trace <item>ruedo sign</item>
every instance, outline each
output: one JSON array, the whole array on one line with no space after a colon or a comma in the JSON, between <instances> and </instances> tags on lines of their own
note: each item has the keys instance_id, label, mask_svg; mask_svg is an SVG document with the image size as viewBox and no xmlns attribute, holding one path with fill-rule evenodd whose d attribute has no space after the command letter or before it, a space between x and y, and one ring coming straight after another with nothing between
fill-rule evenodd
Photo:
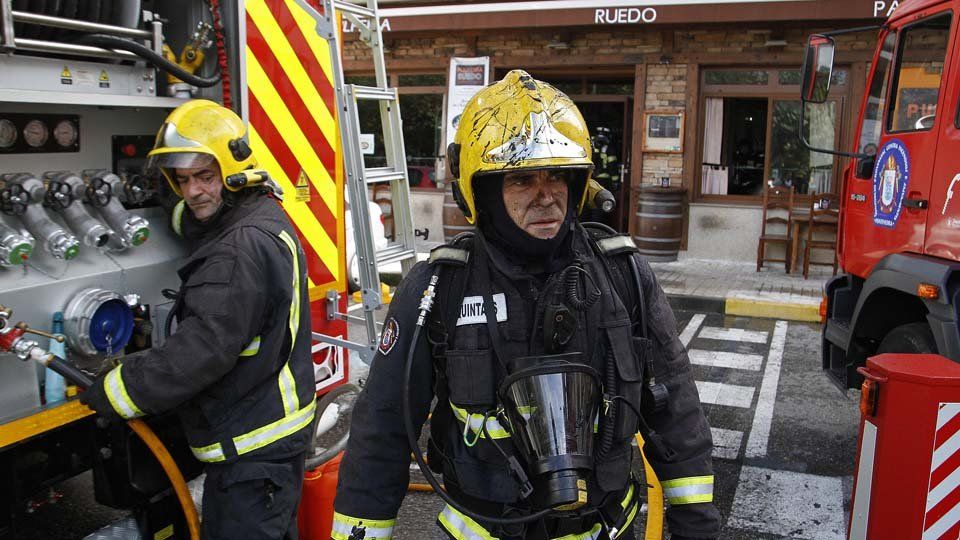
<instances>
[{"instance_id":1,"label":"ruedo sign","mask_svg":"<svg viewBox=\"0 0 960 540\"><path fill-rule=\"evenodd\" d=\"M445 3L414 7L382 7L379 12L390 31L407 31L589 26L618 26L660 24L725 23L775 21L860 20L886 18L899 4L898 0L853 0L842 2L835 0L649 0L645 2L633 0L544 0L530 1L475 3Z\"/></svg>"}]
</instances>

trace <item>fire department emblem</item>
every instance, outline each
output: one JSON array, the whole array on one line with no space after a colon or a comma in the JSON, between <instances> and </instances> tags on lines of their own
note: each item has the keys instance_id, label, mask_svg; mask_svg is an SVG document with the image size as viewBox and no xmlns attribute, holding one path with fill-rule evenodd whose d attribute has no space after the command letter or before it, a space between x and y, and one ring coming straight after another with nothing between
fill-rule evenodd
<instances>
[{"instance_id":1,"label":"fire department emblem","mask_svg":"<svg viewBox=\"0 0 960 540\"><path fill-rule=\"evenodd\" d=\"M874 182L874 222L876 226L891 228L895 227L900 215L909 180L909 155L907 149L900 140L893 139L883 146L877 157L873 178Z\"/></svg>"},{"instance_id":2,"label":"fire department emblem","mask_svg":"<svg viewBox=\"0 0 960 540\"><path fill-rule=\"evenodd\" d=\"M378 349L381 354L387 355L391 352L399 337L399 326L395 318L391 317L385 323L383 327Z\"/></svg>"}]
</instances>

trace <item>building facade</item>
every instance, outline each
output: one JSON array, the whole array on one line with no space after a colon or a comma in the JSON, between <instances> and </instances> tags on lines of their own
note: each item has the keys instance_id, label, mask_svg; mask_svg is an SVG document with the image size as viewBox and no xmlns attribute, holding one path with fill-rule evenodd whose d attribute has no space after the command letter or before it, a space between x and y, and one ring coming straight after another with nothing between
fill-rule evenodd
<instances>
[{"instance_id":1,"label":"building facade","mask_svg":"<svg viewBox=\"0 0 960 540\"><path fill-rule=\"evenodd\" d=\"M621 231L636 231L637 189L643 185L668 185L686 188L682 247L687 257L754 260L761 219L761 196L764 185L792 185L804 207L814 193L839 190L839 173L847 160L805 150L797 139L802 55L808 34L880 25L898 2L875 0L667 0L650 2L565 0L487 3L440 2L411 7L410 2L381 0L382 27L392 85L399 87L412 187L433 190L444 182L444 102L450 57L490 57L491 81L518 67L566 92L579 105L594 137L597 171L621 201L616 215L605 220ZM837 36L836 67L828 103L808 109L805 133L819 147L848 149L852 146L866 79L875 48L876 29ZM344 65L349 82L369 83L367 49L361 43L346 39ZM343 30L356 36L358 30L346 21Z\"/></svg>"}]
</instances>

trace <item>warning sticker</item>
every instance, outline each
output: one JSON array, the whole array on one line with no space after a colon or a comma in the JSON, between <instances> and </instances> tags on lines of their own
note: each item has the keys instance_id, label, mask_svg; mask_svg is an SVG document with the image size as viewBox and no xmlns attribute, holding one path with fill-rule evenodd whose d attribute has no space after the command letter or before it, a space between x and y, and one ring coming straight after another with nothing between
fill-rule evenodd
<instances>
[{"instance_id":1,"label":"warning sticker","mask_svg":"<svg viewBox=\"0 0 960 540\"><path fill-rule=\"evenodd\" d=\"M73 83L72 75L68 67L64 66L64 67L60 75L61 84L65 84L69 85Z\"/></svg>"},{"instance_id":2,"label":"warning sticker","mask_svg":"<svg viewBox=\"0 0 960 540\"><path fill-rule=\"evenodd\" d=\"M110 79L108 74L105 70L101 70L99 77L99 86L102 88L110 88Z\"/></svg>"},{"instance_id":3,"label":"warning sticker","mask_svg":"<svg viewBox=\"0 0 960 540\"><path fill-rule=\"evenodd\" d=\"M309 188L309 182L306 174L304 170L301 170L295 186L296 195L295 193L295 200L299 202L309 202L311 199Z\"/></svg>"}]
</instances>

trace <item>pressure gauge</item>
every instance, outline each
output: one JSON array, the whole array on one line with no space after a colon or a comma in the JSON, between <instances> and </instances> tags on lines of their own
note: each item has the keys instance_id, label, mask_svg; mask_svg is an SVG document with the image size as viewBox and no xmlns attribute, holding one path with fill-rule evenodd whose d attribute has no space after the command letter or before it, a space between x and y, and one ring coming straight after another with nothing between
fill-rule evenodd
<instances>
[{"instance_id":1,"label":"pressure gauge","mask_svg":"<svg viewBox=\"0 0 960 540\"><path fill-rule=\"evenodd\" d=\"M40 120L32 120L26 124L23 131L25 141L31 148L38 148L43 146L47 141L49 137L49 128Z\"/></svg>"},{"instance_id":2,"label":"pressure gauge","mask_svg":"<svg viewBox=\"0 0 960 540\"><path fill-rule=\"evenodd\" d=\"M53 133L56 143L61 147L68 148L73 146L76 144L78 137L78 133L77 128L73 122L69 120L61 120L55 127Z\"/></svg>"},{"instance_id":3,"label":"pressure gauge","mask_svg":"<svg viewBox=\"0 0 960 540\"><path fill-rule=\"evenodd\" d=\"M18 137L18 131L14 123L7 119L0 119L0 149L8 149L14 145Z\"/></svg>"}]
</instances>

